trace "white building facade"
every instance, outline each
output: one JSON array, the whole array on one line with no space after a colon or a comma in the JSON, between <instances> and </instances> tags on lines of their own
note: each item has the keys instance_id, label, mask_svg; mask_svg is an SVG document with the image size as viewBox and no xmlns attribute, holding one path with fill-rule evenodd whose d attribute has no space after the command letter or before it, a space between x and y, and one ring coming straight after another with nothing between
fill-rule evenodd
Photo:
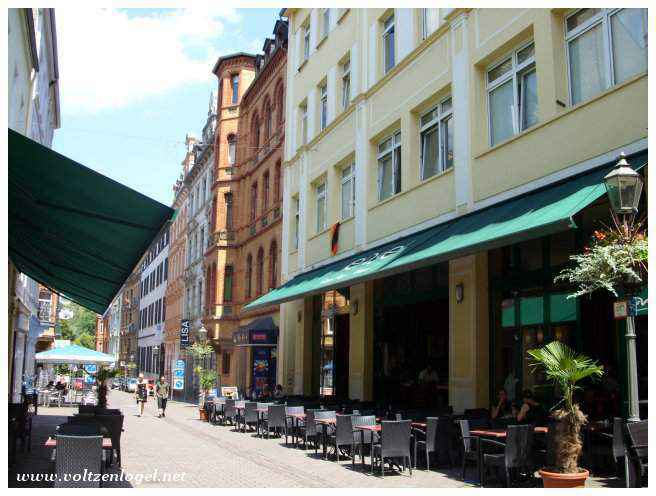
<instances>
[{"instance_id":1,"label":"white building facade","mask_svg":"<svg viewBox=\"0 0 656 496\"><path fill-rule=\"evenodd\" d=\"M137 345L138 349L137 364L139 372L143 372L147 378L154 378L161 374L163 367L165 351L162 345L164 336L164 323L166 316L166 303L165 298L168 276L169 228L168 223L166 226L154 241L142 261L140 281L139 326Z\"/></svg>"},{"instance_id":2,"label":"white building facade","mask_svg":"<svg viewBox=\"0 0 656 496\"><path fill-rule=\"evenodd\" d=\"M9 68L8 107L8 127L48 147L52 144L54 130L60 128L60 120L57 43L54 9L40 8L36 9L8 9L8 64ZM9 394L11 401L20 401L22 382L34 373L34 358L36 339L40 328L38 324L38 283L23 274L19 274L10 260L9 269L10 356Z\"/></svg>"}]
</instances>

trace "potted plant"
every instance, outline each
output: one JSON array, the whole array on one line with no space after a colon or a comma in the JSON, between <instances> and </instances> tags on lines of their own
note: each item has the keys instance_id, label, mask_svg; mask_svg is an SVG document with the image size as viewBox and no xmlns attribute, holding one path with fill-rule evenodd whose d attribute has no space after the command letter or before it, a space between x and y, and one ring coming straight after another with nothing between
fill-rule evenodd
<instances>
[{"instance_id":1,"label":"potted plant","mask_svg":"<svg viewBox=\"0 0 656 496\"><path fill-rule=\"evenodd\" d=\"M553 382L558 388L561 398L555 406L559 407L551 412L556 423L554 440L555 462L554 467L544 467L540 472L545 487L569 488L574 487L584 487L590 472L578 466L578 462L583 446L580 434L581 427L587 422L587 418L574 401L574 392L581 388L576 383L588 377L600 377L603 373L603 368L590 358L576 352L566 345L558 341L554 341L541 348L528 350L528 354L535 360L531 363L532 368L543 367L547 379Z\"/></svg>"},{"instance_id":2,"label":"potted plant","mask_svg":"<svg viewBox=\"0 0 656 496\"><path fill-rule=\"evenodd\" d=\"M203 369L201 367L197 367L196 371L199 378L200 393L199 396L199 413L202 421L208 421L207 414L204 407L205 399L209 391L216 384L217 376L218 378L216 371Z\"/></svg>"}]
</instances>

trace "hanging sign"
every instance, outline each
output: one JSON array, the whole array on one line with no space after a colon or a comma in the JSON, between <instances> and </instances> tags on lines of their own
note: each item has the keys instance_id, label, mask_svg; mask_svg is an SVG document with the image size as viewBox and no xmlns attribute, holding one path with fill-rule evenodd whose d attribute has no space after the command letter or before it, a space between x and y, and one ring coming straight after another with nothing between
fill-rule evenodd
<instances>
[{"instance_id":1,"label":"hanging sign","mask_svg":"<svg viewBox=\"0 0 656 496\"><path fill-rule=\"evenodd\" d=\"M628 308L628 301L624 300L614 302L613 308L614 312L614 319L625 319L629 315Z\"/></svg>"},{"instance_id":2,"label":"hanging sign","mask_svg":"<svg viewBox=\"0 0 656 496\"><path fill-rule=\"evenodd\" d=\"M190 324L189 320L181 320L180 335L180 349L186 349L190 344L190 335L189 337Z\"/></svg>"}]
</instances>

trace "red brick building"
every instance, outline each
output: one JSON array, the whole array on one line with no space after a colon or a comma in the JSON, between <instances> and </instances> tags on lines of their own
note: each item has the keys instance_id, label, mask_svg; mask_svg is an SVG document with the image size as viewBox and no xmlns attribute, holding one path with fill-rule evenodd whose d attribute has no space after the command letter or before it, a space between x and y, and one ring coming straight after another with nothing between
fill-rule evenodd
<instances>
[{"instance_id":1,"label":"red brick building","mask_svg":"<svg viewBox=\"0 0 656 496\"><path fill-rule=\"evenodd\" d=\"M274 37L265 41L262 55L237 54L220 59L214 71L219 79L219 122L217 136L217 159L214 189L214 241L206 256L208 299L206 325L219 351L217 363L222 385L236 385L246 390L253 384L253 353L265 353L271 365L270 386L275 382L275 342L267 342L266 350L258 350L247 343L232 344L235 331L248 329L249 324L267 317L274 326L278 326L278 306L247 312L241 311L244 305L278 285L280 280L280 254L282 223L282 165L285 111L284 106L287 38L287 21L278 20L273 31ZM235 84L235 76L239 76L239 88Z\"/></svg>"}]
</instances>

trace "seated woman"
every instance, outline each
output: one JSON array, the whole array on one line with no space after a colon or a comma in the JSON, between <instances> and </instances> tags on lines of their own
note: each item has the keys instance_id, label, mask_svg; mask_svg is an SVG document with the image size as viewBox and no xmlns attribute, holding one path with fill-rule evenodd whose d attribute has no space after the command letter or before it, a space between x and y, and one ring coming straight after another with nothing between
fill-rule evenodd
<instances>
[{"instance_id":1,"label":"seated woman","mask_svg":"<svg viewBox=\"0 0 656 496\"><path fill-rule=\"evenodd\" d=\"M512 410L510 401L508 399L507 393L505 389L501 389L498 393L498 400L496 405L492 406L491 411L491 419L496 420L512 416Z\"/></svg>"},{"instance_id":2,"label":"seated woman","mask_svg":"<svg viewBox=\"0 0 656 496\"><path fill-rule=\"evenodd\" d=\"M531 390L524 390L522 393L522 404L516 416L517 423L522 424L536 424L541 423L544 419L544 413L542 407L535 399Z\"/></svg>"}]
</instances>

